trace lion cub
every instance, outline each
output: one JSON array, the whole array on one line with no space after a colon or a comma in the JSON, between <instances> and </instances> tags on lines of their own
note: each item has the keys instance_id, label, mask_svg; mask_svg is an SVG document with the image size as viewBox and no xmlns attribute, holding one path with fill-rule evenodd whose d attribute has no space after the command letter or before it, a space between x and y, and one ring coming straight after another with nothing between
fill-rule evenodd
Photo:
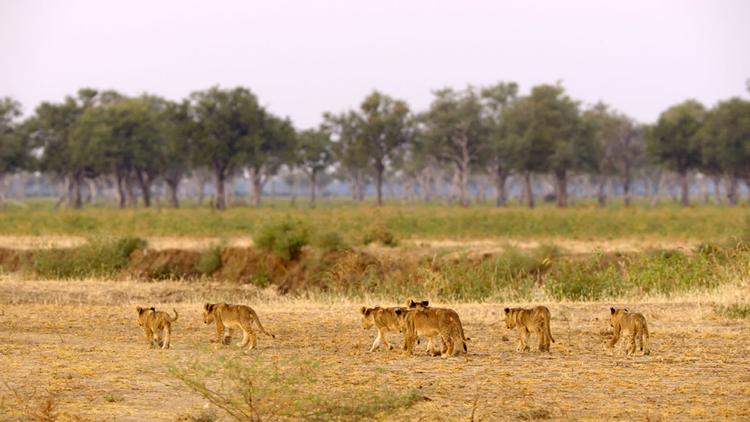
<instances>
[{"instance_id":1,"label":"lion cub","mask_svg":"<svg viewBox=\"0 0 750 422\"><path fill-rule=\"evenodd\" d=\"M213 304L205 302L203 314L204 323L209 324L215 321L217 334L217 342L224 344L231 328L240 328L243 332L243 340L237 345L243 347L249 345L250 351L257 346L257 336L251 324L254 322L262 333L274 339L275 335L268 333L263 327L255 311L247 305L237 305L222 303ZM227 335L225 338L225 328L227 328Z\"/></svg>"},{"instance_id":2,"label":"lion cub","mask_svg":"<svg viewBox=\"0 0 750 422\"><path fill-rule=\"evenodd\" d=\"M464 337L461 323L455 311L445 309L424 307L420 304L416 308L408 309L398 309L394 311L399 319L400 331L404 332L404 348L408 354L413 354L414 346L419 336L425 336L429 338L440 336L442 343L441 357L445 358L453 355L458 351L467 352L466 338ZM429 343L431 350L433 342Z\"/></svg>"},{"instance_id":3,"label":"lion cub","mask_svg":"<svg viewBox=\"0 0 750 422\"><path fill-rule=\"evenodd\" d=\"M154 307L144 308L139 306L137 308L139 326L143 327L146 340L150 348L158 347L161 345L163 349L169 349L171 342L171 324L179 319L176 309L173 309L174 313L173 319L167 312L157 311Z\"/></svg>"},{"instance_id":4,"label":"lion cub","mask_svg":"<svg viewBox=\"0 0 750 422\"><path fill-rule=\"evenodd\" d=\"M551 316L548 308L544 306L538 306L530 309L518 308L504 308L506 327L509 329L518 328L519 337L517 351L529 351L528 340L531 332L535 332L539 340L538 350L549 352L550 342L556 342L551 334L550 325L550 320Z\"/></svg>"},{"instance_id":5,"label":"lion cub","mask_svg":"<svg viewBox=\"0 0 750 422\"><path fill-rule=\"evenodd\" d=\"M362 316L361 324L363 329L368 330L374 325L378 331L377 335L369 351L372 352L378 349L385 340L388 349L391 350L395 347L387 340L386 335L389 331L395 332L399 331L399 325L395 310L405 308L393 307L383 308L379 306L368 308L363 306L359 309Z\"/></svg>"},{"instance_id":6,"label":"lion cub","mask_svg":"<svg viewBox=\"0 0 750 422\"><path fill-rule=\"evenodd\" d=\"M614 331L614 336L609 345L612 350L619 340L621 333L626 332L630 333L630 341L625 351L626 356L629 354L635 354L636 346L636 337L639 341L640 345L640 350L644 352L644 355L649 355L650 353L648 342L649 340L649 333L645 317L639 313L630 313L627 308L618 309L611 307L610 323Z\"/></svg>"}]
</instances>

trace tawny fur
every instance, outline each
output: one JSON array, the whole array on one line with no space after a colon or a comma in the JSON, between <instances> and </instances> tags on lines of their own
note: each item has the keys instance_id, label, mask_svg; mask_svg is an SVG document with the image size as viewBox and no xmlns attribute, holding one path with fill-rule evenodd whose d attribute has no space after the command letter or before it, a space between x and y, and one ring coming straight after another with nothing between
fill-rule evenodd
<instances>
[{"instance_id":1,"label":"tawny fur","mask_svg":"<svg viewBox=\"0 0 750 422\"><path fill-rule=\"evenodd\" d=\"M386 334L389 332L399 332L399 326L398 319L395 313L395 309L402 309L404 308L392 307L385 308L378 306L370 308L364 306L359 309L362 316L361 324L363 329L367 330L375 326L378 332L376 337L369 351L372 352L378 349L385 340L388 349L391 350L395 347L387 339Z\"/></svg>"},{"instance_id":2,"label":"tawny fur","mask_svg":"<svg viewBox=\"0 0 750 422\"><path fill-rule=\"evenodd\" d=\"M517 328L519 336L517 351L526 351L530 350L528 343L529 337L532 332L537 334L538 340L538 350L549 352L550 346L550 342L556 342L552 336L550 325L551 314L548 308L544 306L538 306L530 309L520 308L505 308L504 311L506 327L509 329Z\"/></svg>"},{"instance_id":3,"label":"tawny fur","mask_svg":"<svg viewBox=\"0 0 750 422\"><path fill-rule=\"evenodd\" d=\"M442 313L446 314L446 318L453 319L458 322L456 328L460 335L462 346L464 353L468 352L467 340L471 338L466 337L458 314L454 309L447 308L429 307L429 300L416 301L412 299L406 299L405 306L409 309L416 309L420 310L425 309L431 309L438 313ZM446 353L446 349L447 345L443 342L441 353ZM432 350L433 339L430 339L430 350ZM437 354L434 350L432 354ZM438 337L434 337L435 340Z\"/></svg>"},{"instance_id":4,"label":"tawny fur","mask_svg":"<svg viewBox=\"0 0 750 422\"><path fill-rule=\"evenodd\" d=\"M226 344L226 341L229 337L229 331L234 328L240 328L243 332L243 338L237 346L244 347L249 345L250 351L257 346L257 336L253 327L253 323L256 324L260 332L274 339L275 335L267 332L263 327L256 312L250 306L221 303L213 304L207 303L204 304L203 317L205 325L215 322L217 335L216 341L222 344Z\"/></svg>"},{"instance_id":5,"label":"tawny fur","mask_svg":"<svg viewBox=\"0 0 750 422\"><path fill-rule=\"evenodd\" d=\"M150 348L157 348L160 346L164 349L169 349L171 345L171 324L178 319L178 312L174 309L174 318L165 312L158 311L153 307L145 308L138 306L136 309L138 316L139 325L143 328L146 340Z\"/></svg>"},{"instance_id":6,"label":"tawny fur","mask_svg":"<svg viewBox=\"0 0 750 422\"><path fill-rule=\"evenodd\" d=\"M417 308L395 311L398 316L401 330L404 334L404 348L408 354L413 354L414 346L419 336L433 337L440 336L442 344L441 356L445 358L453 355L457 351L467 352L466 340L462 334L463 330L460 320L455 312L444 312L445 310L419 306Z\"/></svg>"},{"instance_id":7,"label":"tawny fur","mask_svg":"<svg viewBox=\"0 0 750 422\"><path fill-rule=\"evenodd\" d=\"M649 331L645 317L639 313L632 313L625 309L618 309L611 307L610 323L614 331L614 335L608 346L613 349L619 340L622 333L630 333L630 339L625 351L626 355L631 354L635 354L636 348L636 339L640 344L640 350L646 355L650 355L649 342Z\"/></svg>"}]
</instances>

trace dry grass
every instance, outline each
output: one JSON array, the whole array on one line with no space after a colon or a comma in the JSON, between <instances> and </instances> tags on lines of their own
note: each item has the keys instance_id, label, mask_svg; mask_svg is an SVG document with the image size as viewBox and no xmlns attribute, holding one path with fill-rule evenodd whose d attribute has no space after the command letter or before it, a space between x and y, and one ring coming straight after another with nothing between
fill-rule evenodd
<instances>
[{"instance_id":1,"label":"dry grass","mask_svg":"<svg viewBox=\"0 0 750 422\"><path fill-rule=\"evenodd\" d=\"M504 303L454 304L470 337L469 355L445 360L423 356L406 357L397 351L366 353L375 333L360 328L356 303L341 301L332 303L288 298L249 286L172 282L151 283L82 281L78 282L42 281L27 282L14 276L0 278L0 382L0 420L30 420L30 412L43 412L50 396L55 399L50 410L60 420L189 420L214 413L215 409L169 374L170 365L188 369L192 363L222 356L239 363L257 361L269 365L303 359L315 362L314 373L321 394L365 387L386 387L396 392L419 391L424 400L381 414L380 418L457 420L606 419L750 419L750 376L747 371L747 352L750 348L750 321L728 319L713 312L715 304L729 304L750 293L747 284L677 299L655 298L621 303L646 314L652 333L652 356L623 357L621 347L614 356L602 347L609 337L607 314L609 303L547 303L553 314L552 328L556 341L550 354L514 352L515 333L507 330L498 318ZM277 339L260 338L258 351L247 352L208 343L215 331L201 322L200 307L203 300L245 302L255 307L267 329L277 335ZM148 350L134 316L136 303L177 309L181 319L175 323L171 351ZM391 334L392 341L400 343L400 336ZM341 414L336 419L355 419Z\"/></svg>"}]
</instances>

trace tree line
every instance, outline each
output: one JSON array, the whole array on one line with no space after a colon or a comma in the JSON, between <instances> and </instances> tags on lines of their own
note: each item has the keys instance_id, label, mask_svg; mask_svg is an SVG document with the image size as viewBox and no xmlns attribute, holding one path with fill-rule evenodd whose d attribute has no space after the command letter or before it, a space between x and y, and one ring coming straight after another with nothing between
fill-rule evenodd
<instances>
[{"instance_id":1,"label":"tree line","mask_svg":"<svg viewBox=\"0 0 750 422\"><path fill-rule=\"evenodd\" d=\"M491 86L436 90L428 109L417 113L405 102L374 90L356 109L324 114L318 127L298 131L289 119L273 114L245 87L226 89L215 87L195 92L178 102L147 94L131 98L114 91L85 88L57 103L43 102L27 119L21 119L21 104L10 98L0 99L0 177L22 171L39 172L59 180L64 186L60 202L74 208L82 207L85 184L97 180L113 187L120 207L151 206L154 186L163 186L170 204L179 207L180 183L193 172L209 172L215 184L214 208L227 208L226 183L241 174L250 181L253 204L260 204L265 184L281 172L306 175L312 207L320 185L334 177L349 183L353 200L364 200L367 187L373 186L378 206L383 203L383 186L387 179L398 181L411 195L430 201L440 186L450 186L451 198L463 206L469 205L472 179L491 178L498 207L507 204L510 178L519 182L522 201L531 208L535 205L534 177L546 177L554 185L554 199L560 208L568 205L570 178L585 176L596 189L599 204L607 203L607 188L615 181L621 186L626 206L631 203L635 177L667 171L677 176L683 206L689 203L689 174L698 172L716 184L725 183L728 203L737 204L741 181L750 185L750 102L735 96L708 108L693 99L669 107L652 124L643 124L601 102L587 107L569 96L561 84L533 86L527 95L520 95L518 83L503 82Z\"/></svg>"}]
</instances>

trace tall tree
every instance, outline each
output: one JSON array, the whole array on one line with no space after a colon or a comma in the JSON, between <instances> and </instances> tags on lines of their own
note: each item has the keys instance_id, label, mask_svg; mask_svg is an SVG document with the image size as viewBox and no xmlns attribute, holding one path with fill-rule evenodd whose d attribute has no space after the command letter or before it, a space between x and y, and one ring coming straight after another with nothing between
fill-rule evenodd
<instances>
[{"instance_id":1,"label":"tall tree","mask_svg":"<svg viewBox=\"0 0 750 422\"><path fill-rule=\"evenodd\" d=\"M315 207L316 201L316 192L319 180L319 175L325 171L333 162L332 143L330 133L323 128L304 130L299 135L298 155L299 165L309 177L310 189L310 207Z\"/></svg>"},{"instance_id":2,"label":"tall tree","mask_svg":"<svg viewBox=\"0 0 750 422\"><path fill-rule=\"evenodd\" d=\"M599 102L590 109L584 112L583 116L592 129L593 137L601 153L595 169L598 177L598 201L600 206L604 206L606 202L606 185L610 178L616 175L620 175L622 179L626 206L630 205L631 199L630 193L634 167L640 163L644 147L641 134L636 124L627 116L611 109L606 104Z\"/></svg>"},{"instance_id":3,"label":"tall tree","mask_svg":"<svg viewBox=\"0 0 750 422\"><path fill-rule=\"evenodd\" d=\"M702 104L694 100L689 100L671 107L661 114L656 124L650 132L648 147L649 153L660 163L668 169L678 173L681 190L681 204L686 207L689 203L688 172L701 164L700 145L698 135L706 115L706 110Z\"/></svg>"},{"instance_id":4,"label":"tall tree","mask_svg":"<svg viewBox=\"0 0 750 422\"><path fill-rule=\"evenodd\" d=\"M598 159L599 150L592 140L591 130L581 117L578 104L565 94L564 88L559 85L540 85L532 88L531 94L518 100L505 113L507 128L515 167L524 177L524 188L529 208L534 206L533 194L531 190L531 174L540 172L553 174L556 184L557 206L562 207L567 206L567 179L570 171L592 168Z\"/></svg>"},{"instance_id":5,"label":"tall tree","mask_svg":"<svg viewBox=\"0 0 750 422\"><path fill-rule=\"evenodd\" d=\"M518 85L514 82L502 82L482 89L481 93L484 105L484 114L489 126L490 134L488 138L488 154L487 165L489 172L493 177L497 195L496 200L496 207L505 206L507 199L507 191L506 184L512 168L511 147L511 142L507 127L504 123L503 117L506 109L518 98Z\"/></svg>"},{"instance_id":6,"label":"tall tree","mask_svg":"<svg viewBox=\"0 0 750 422\"><path fill-rule=\"evenodd\" d=\"M472 168L482 163L486 156L489 129L483 117L480 95L475 89L470 87L462 91L458 91L448 88L437 91L428 111L423 116L426 128L426 135L430 142L433 153L442 161L453 165L456 172L459 202L463 207L468 205L467 187Z\"/></svg>"},{"instance_id":7,"label":"tall tree","mask_svg":"<svg viewBox=\"0 0 750 422\"><path fill-rule=\"evenodd\" d=\"M739 197L738 180L745 179L750 184L750 102L737 97L718 103L707 115L704 123L698 135L702 159L702 168L709 172L714 174L722 172L727 175L729 182L727 193L730 204L737 204Z\"/></svg>"},{"instance_id":8,"label":"tall tree","mask_svg":"<svg viewBox=\"0 0 750 422\"><path fill-rule=\"evenodd\" d=\"M296 140L296 133L289 118L283 119L264 111L261 117L261 130L258 136L250 139L250 143L245 155L245 162L249 171L252 187L254 204L260 206L263 188L269 179L276 174L281 166L294 161Z\"/></svg>"},{"instance_id":9,"label":"tall tree","mask_svg":"<svg viewBox=\"0 0 750 422\"><path fill-rule=\"evenodd\" d=\"M15 172L28 167L31 163L30 147L27 143L27 137L23 135L24 129L18 120L21 115L21 107L19 103L11 98L0 98L0 182L6 174ZM1 203L5 194L0 190L0 201Z\"/></svg>"},{"instance_id":10,"label":"tall tree","mask_svg":"<svg viewBox=\"0 0 750 422\"><path fill-rule=\"evenodd\" d=\"M58 104L45 102L35 109L35 114L28 122L31 138L34 146L41 149L40 167L42 171L50 172L56 174L65 180L66 190L65 196L69 206L76 208L82 207L81 187L87 174L92 174L101 163L99 145L88 141L87 137L73 136L78 120L87 109L95 106L98 92L88 88L84 88L78 91L77 97L66 97L64 101Z\"/></svg>"},{"instance_id":11,"label":"tall tree","mask_svg":"<svg viewBox=\"0 0 750 422\"><path fill-rule=\"evenodd\" d=\"M353 200L358 201L364 200L367 181L367 169L369 165L369 158L367 150L361 136L361 127L357 113L353 111L337 114L324 113L324 128L332 134L334 158L338 166L338 173L350 182Z\"/></svg>"},{"instance_id":12,"label":"tall tree","mask_svg":"<svg viewBox=\"0 0 750 422\"><path fill-rule=\"evenodd\" d=\"M358 123L360 127L359 132L373 170L378 206L383 205L382 194L383 176L387 165L392 158L395 151L409 140L411 135L411 127L409 119L409 107L404 101L396 100L375 90L364 100L360 106Z\"/></svg>"},{"instance_id":13,"label":"tall tree","mask_svg":"<svg viewBox=\"0 0 750 422\"><path fill-rule=\"evenodd\" d=\"M262 136L265 112L259 104L256 96L248 88L239 87L227 91L214 86L208 90L191 93L191 114L196 126L193 138L194 154L197 164L210 166L216 179L216 209L226 209L225 184L227 177L235 172L238 168L247 163L247 157L259 142Z\"/></svg>"},{"instance_id":14,"label":"tall tree","mask_svg":"<svg viewBox=\"0 0 750 422\"><path fill-rule=\"evenodd\" d=\"M160 129L163 133L163 145L164 159L161 173L169 192L169 201L174 208L179 208L178 192L181 181L188 175L190 167L190 160L192 156L192 136L194 125L190 117L189 101L178 103L168 102L160 115Z\"/></svg>"}]
</instances>

